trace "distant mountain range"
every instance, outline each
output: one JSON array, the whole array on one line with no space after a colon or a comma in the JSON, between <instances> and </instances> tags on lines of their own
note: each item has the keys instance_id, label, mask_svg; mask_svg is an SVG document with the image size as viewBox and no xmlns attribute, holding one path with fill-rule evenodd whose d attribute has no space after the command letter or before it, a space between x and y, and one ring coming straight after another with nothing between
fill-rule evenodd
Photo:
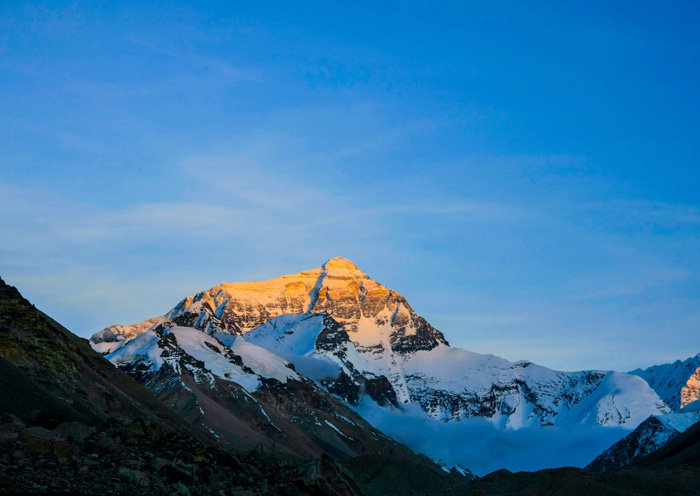
<instances>
[{"instance_id":1,"label":"distant mountain range","mask_svg":"<svg viewBox=\"0 0 700 496\"><path fill-rule=\"evenodd\" d=\"M152 366L154 352L147 348L159 346L153 335L175 326L194 328L222 344L235 348L255 344L289 361L331 392L353 405L364 391L381 404L417 404L433 418L450 422L472 417L487 418L499 427L517 429L522 427L588 425L621 426L633 429L648 417L672 411L649 385L637 375L606 371L559 372L527 362L512 362L490 355L481 355L450 346L444 335L415 312L403 296L373 280L350 261L340 257L331 259L318 268L261 282L223 284L184 299L163 316L130 326L112 326L95 334L90 340L93 347L124 369ZM141 339L130 348L127 343L136 342L136 335L152 336Z\"/></svg>"}]
</instances>

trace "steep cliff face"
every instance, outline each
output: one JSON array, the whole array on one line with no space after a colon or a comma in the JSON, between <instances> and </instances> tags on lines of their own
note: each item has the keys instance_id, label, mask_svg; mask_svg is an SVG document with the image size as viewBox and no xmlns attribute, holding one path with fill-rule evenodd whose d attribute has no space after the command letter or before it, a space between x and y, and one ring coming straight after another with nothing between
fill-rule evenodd
<instances>
[{"instance_id":1,"label":"steep cliff face","mask_svg":"<svg viewBox=\"0 0 700 496\"><path fill-rule=\"evenodd\" d=\"M282 356L301 367L310 359L324 358L336 367L335 377L314 377L330 391L353 404L362 392L373 392L375 400L384 404L418 404L433 417L447 421L476 416L489 418L499 425L514 428L538 425L590 424L635 426L650 415L665 413L669 410L644 381L634 376L603 371L558 372L526 362L513 363L491 355L481 355L451 347L443 335L414 311L403 296L373 280L350 261L340 257L329 260L318 268L261 282L225 283L184 299L163 317L151 321L150 329L178 326L193 327L227 342L225 336L243 335L245 339ZM105 346L106 339L104 335L93 340L93 346ZM146 329L145 324L129 327L129 332ZM113 333L120 342L129 340Z\"/></svg>"}]
</instances>

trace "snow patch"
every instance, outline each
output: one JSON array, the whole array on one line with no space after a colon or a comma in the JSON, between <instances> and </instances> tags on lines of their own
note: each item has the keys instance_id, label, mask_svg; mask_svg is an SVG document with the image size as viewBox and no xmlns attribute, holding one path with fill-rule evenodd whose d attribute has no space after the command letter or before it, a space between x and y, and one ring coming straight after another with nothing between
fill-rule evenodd
<instances>
[{"instance_id":1,"label":"snow patch","mask_svg":"<svg viewBox=\"0 0 700 496\"><path fill-rule=\"evenodd\" d=\"M350 440L354 440L352 437L348 436L338 429L337 427L327 420L325 420L325 423L335 431L343 437Z\"/></svg>"}]
</instances>

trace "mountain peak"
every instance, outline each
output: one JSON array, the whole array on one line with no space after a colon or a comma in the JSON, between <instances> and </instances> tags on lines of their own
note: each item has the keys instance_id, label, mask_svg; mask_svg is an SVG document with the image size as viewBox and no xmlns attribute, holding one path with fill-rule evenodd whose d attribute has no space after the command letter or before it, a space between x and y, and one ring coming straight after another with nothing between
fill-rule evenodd
<instances>
[{"instance_id":1,"label":"mountain peak","mask_svg":"<svg viewBox=\"0 0 700 496\"><path fill-rule=\"evenodd\" d=\"M342 270L355 271L360 270L354 263L347 259L343 257L333 257L324 263L321 267L326 270Z\"/></svg>"}]
</instances>

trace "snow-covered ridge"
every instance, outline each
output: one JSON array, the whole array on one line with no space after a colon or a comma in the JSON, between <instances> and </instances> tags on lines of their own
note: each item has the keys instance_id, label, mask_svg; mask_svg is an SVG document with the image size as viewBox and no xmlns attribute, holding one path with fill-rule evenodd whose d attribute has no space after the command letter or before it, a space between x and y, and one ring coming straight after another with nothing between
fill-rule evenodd
<instances>
[{"instance_id":1,"label":"snow-covered ridge","mask_svg":"<svg viewBox=\"0 0 700 496\"><path fill-rule=\"evenodd\" d=\"M149 330L142 334L106 357L118 367L132 369L137 366L141 374L156 373L166 364L178 375L184 365L199 378L204 377L211 378L212 374L220 379L235 382L251 392L256 391L261 385L261 378L274 379L286 384L287 380L301 380L299 375L290 367L288 362L262 348L247 342L241 337L235 338L228 346L195 328L181 327L173 327L161 331Z\"/></svg>"},{"instance_id":2,"label":"snow-covered ridge","mask_svg":"<svg viewBox=\"0 0 700 496\"><path fill-rule=\"evenodd\" d=\"M455 348L441 346L433 350L417 352L405 365L404 369L412 396L431 416L444 420L456 420L476 416L488 417L500 427L519 428L540 425L556 425L561 426L582 424L615 426L622 425L633 428L650 415L670 411L642 379L628 374L604 371L560 372L527 362L514 363L492 355L482 355Z\"/></svg>"},{"instance_id":3,"label":"snow-covered ridge","mask_svg":"<svg viewBox=\"0 0 700 496\"><path fill-rule=\"evenodd\" d=\"M629 373L642 377L650 385L669 407L676 411L695 401L700 400L700 354L683 361L678 360L672 363L653 366L643 370L638 368Z\"/></svg>"},{"instance_id":4,"label":"snow-covered ridge","mask_svg":"<svg viewBox=\"0 0 700 496\"><path fill-rule=\"evenodd\" d=\"M90 339L90 343L94 350L99 353L106 354L113 352L120 348L129 341L146 332L155 324L160 321L163 317L155 317L140 323L129 325L112 325L93 335Z\"/></svg>"}]
</instances>

